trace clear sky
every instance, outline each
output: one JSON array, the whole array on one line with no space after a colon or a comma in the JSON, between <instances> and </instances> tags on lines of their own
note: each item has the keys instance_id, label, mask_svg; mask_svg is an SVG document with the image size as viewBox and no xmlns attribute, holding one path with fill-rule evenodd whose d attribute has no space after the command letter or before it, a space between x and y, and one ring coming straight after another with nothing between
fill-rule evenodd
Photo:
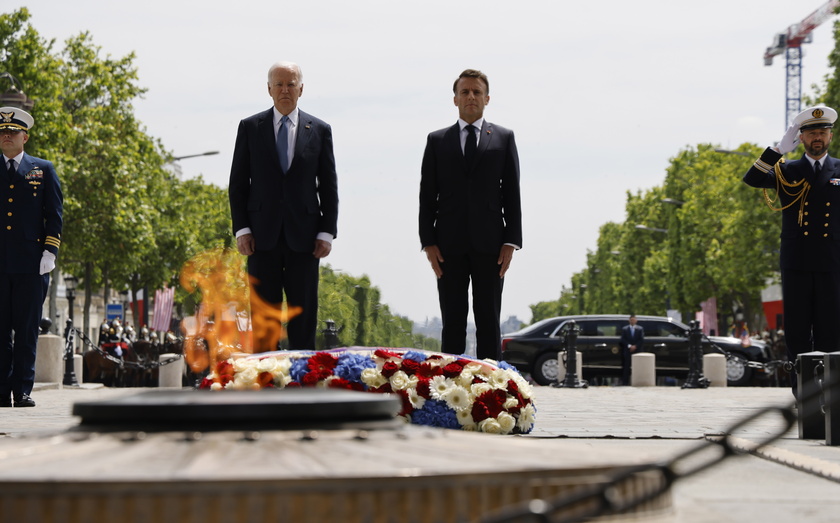
<instances>
[{"instance_id":1,"label":"clear sky","mask_svg":"<svg viewBox=\"0 0 840 523\"><path fill-rule=\"evenodd\" d=\"M594 250L600 225L624 220L625 194L661 185L669 159L685 147L707 142L733 149L745 141L768 146L784 133L785 58L765 68L762 55L774 36L820 7L825 0L707 0L700 2L645 0L478 2L369 0L204 2L83 0L27 0L34 26L45 38L63 39L88 30L104 55L121 56L135 51L141 84L149 91L136 105L137 114L149 132L177 156L218 150L220 155L181 161L184 177L203 175L205 180L226 188L238 120L271 107L266 85L267 68L277 60L297 61L303 68L305 89L298 106L333 125L340 198L339 234L327 263L349 274L369 276L393 311L419 321L439 314L434 276L418 244L417 221L420 164L427 134L457 121L450 85L463 68L479 68L489 75L491 99L484 117L515 132L520 155L524 232L524 248L516 254L505 282L502 319L511 314L530 322L530 304L556 298L573 273L584 269L587 250ZM833 47L832 20L817 28L803 58L803 93L827 74L827 56ZM18 7L7 1L4 12Z\"/></svg>"}]
</instances>

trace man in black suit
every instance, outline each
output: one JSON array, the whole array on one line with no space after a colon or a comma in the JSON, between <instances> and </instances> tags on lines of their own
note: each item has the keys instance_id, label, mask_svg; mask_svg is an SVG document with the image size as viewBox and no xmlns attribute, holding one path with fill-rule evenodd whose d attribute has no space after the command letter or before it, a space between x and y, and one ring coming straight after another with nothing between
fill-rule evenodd
<instances>
[{"instance_id":1,"label":"man in black suit","mask_svg":"<svg viewBox=\"0 0 840 523\"><path fill-rule=\"evenodd\" d=\"M326 123L298 109L297 102L303 91L302 73L298 64L281 62L270 67L268 75L268 91L274 102L273 107L241 121L238 129L230 176L229 191L233 228L239 252L248 256L248 271L255 283L255 290L265 302L280 305L285 291L288 306L301 308L301 313L290 320L288 326L289 348L314 350L317 324L319 260L329 255L332 243L337 234L338 196L331 127ZM259 346L260 340L254 339L256 350L272 350L276 347Z\"/></svg>"},{"instance_id":2,"label":"man in black suit","mask_svg":"<svg viewBox=\"0 0 840 523\"><path fill-rule=\"evenodd\" d=\"M422 163L420 193L419 230L421 244L436 276L443 323L442 351L459 355L465 352L467 319L469 306L468 289L471 281L478 357L497 360L501 358L500 337L500 311L504 276L510 265L514 250L522 247L521 209L519 179L519 161L513 132L484 120L483 112L490 99L488 78L480 70L464 70L454 84L454 103L459 109L459 121L454 125L429 134Z\"/></svg>"},{"instance_id":3,"label":"man in black suit","mask_svg":"<svg viewBox=\"0 0 840 523\"><path fill-rule=\"evenodd\" d=\"M827 152L837 114L836 110L818 105L802 111L794 120L777 147L768 147L742 179L750 186L776 190L777 204L765 194L768 206L782 212L780 260L784 314L784 329L789 360L794 363L800 353L815 351L831 352L840 350L840 161L828 156ZM781 157L794 150L801 141L806 153L798 160L786 162ZM797 384L793 378L794 393Z\"/></svg>"},{"instance_id":4,"label":"man in black suit","mask_svg":"<svg viewBox=\"0 0 840 523\"><path fill-rule=\"evenodd\" d=\"M621 350L622 368L622 385L629 385L630 381L631 363L633 354L642 350L644 342L644 335L643 328L637 324L637 319L634 314L629 317L629 323L622 328L619 344Z\"/></svg>"},{"instance_id":5,"label":"man in black suit","mask_svg":"<svg viewBox=\"0 0 840 523\"><path fill-rule=\"evenodd\" d=\"M52 162L28 155L23 149L35 120L27 112L15 107L1 107L0 112L0 146L3 163L0 167L0 212L3 222L0 232L0 407L35 407L35 402L30 396L34 384L36 351L41 315L50 273L55 267L55 262L61 241L63 197L59 180Z\"/></svg>"}]
</instances>

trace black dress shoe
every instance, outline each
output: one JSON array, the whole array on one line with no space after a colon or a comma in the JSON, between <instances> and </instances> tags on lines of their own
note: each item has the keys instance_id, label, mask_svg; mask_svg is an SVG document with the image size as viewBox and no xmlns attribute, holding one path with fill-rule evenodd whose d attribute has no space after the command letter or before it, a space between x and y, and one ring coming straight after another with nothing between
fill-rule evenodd
<instances>
[{"instance_id":1,"label":"black dress shoe","mask_svg":"<svg viewBox=\"0 0 840 523\"><path fill-rule=\"evenodd\" d=\"M6 396L1 398L0 399L0 407L12 407L12 403L11 398L10 396Z\"/></svg>"},{"instance_id":2,"label":"black dress shoe","mask_svg":"<svg viewBox=\"0 0 840 523\"><path fill-rule=\"evenodd\" d=\"M28 395L24 393L20 398L16 398L14 404L14 408L29 407L35 407L36 405L35 401Z\"/></svg>"}]
</instances>

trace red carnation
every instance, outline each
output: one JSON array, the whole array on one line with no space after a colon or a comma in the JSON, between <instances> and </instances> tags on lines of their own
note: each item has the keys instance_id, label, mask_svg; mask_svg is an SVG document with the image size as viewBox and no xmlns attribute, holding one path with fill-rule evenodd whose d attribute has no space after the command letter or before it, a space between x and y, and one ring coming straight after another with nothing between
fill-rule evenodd
<instances>
[{"instance_id":1,"label":"red carnation","mask_svg":"<svg viewBox=\"0 0 840 523\"><path fill-rule=\"evenodd\" d=\"M292 381L286 385L286 388L300 388L301 386L301 384L295 381Z\"/></svg>"},{"instance_id":2,"label":"red carnation","mask_svg":"<svg viewBox=\"0 0 840 523\"><path fill-rule=\"evenodd\" d=\"M428 399L431 397L430 390L430 379L422 377L420 377L416 385L416 391L418 395L424 398Z\"/></svg>"},{"instance_id":3,"label":"red carnation","mask_svg":"<svg viewBox=\"0 0 840 523\"><path fill-rule=\"evenodd\" d=\"M382 375L386 378L390 379L391 376L399 370L399 366L394 362L388 361L383 366L382 371Z\"/></svg>"},{"instance_id":4,"label":"red carnation","mask_svg":"<svg viewBox=\"0 0 840 523\"><path fill-rule=\"evenodd\" d=\"M362 383L352 382L342 378L337 378L330 381L328 385L331 388L336 388L352 390L363 391L364 389Z\"/></svg>"},{"instance_id":5,"label":"red carnation","mask_svg":"<svg viewBox=\"0 0 840 523\"><path fill-rule=\"evenodd\" d=\"M443 374L443 370L438 366L433 366L426 362L421 363L417 373L418 376L429 378Z\"/></svg>"},{"instance_id":6,"label":"red carnation","mask_svg":"<svg viewBox=\"0 0 840 523\"><path fill-rule=\"evenodd\" d=\"M402 408L398 415L405 416L409 415L413 412L414 408L410 401L409 397L406 391L402 390L396 392L400 398L402 403Z\"/></svg>"}]
</instances>

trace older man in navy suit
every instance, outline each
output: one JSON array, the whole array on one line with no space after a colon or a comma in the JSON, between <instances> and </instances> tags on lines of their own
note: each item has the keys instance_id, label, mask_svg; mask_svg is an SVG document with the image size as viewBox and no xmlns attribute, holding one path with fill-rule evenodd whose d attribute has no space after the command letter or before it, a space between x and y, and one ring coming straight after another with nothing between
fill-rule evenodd
<instances>
[{"instance_id":1,"label":"older man in navy suit","mask_svg":"<svg viewBox=\"0 0 840 523\"><path fill-rule=\"evenodd\" d=\"M0 147L3 153L3 164L0 168L0 216L3 222L0 232L0 407L35 407L35 402L30 396L34 384L36 351L41 313L50 272L54 269L60 242L62 223L63 198L60 184L52 162L28 155L23 150L35 121L27 112L15 107L1 107L0 112Z\"/></svg>"},{"instance_id":2,"label":"older man in navy suit","mask_svg":"<svg viewBox=\"0 0 840 523\"><path fill-rule=\"evenodd\" d=\"M459 121L454 125L429 134L422 162L420 192L419 231L421 244L436 276L443 323L442 350L454 354L464 354L466 343L466 329L469 306L468 289L472 283L473 310L476 327L477 357L500 360L500 313L504 276L510 265L514 251L522 247L522 235L518 153L512 131L484 120L483 111L489 100L489 80L481 71L467 69L454 82L454 104L458 107Z\"/></svg>"},{"instance_id":3,"label":"older man in navy suit","mask_svg":"<svg viewBox=\"0 0 840 523\"><path fill-rule=\"evenodd\" d=\"M777 203L764 194L771 208L782 211L780 262L784 313L784 328L789 360L794 363L800 353L815 351L831 352L840 350L840 248L840 161L829 156L827 150L833 135L831 130L838 113L832 108L819 106L809 108L797 115L777 147L768 147L743 178L749 186L775 190ZM785 162L782 156L794 150L801 141L806 153L798 160Z\"/></svg>"},{"instance_id":4,"label":"older man in navy suit","mask_svg":"<svg viewBox=\"0 0 840 523\"><path fill-rule=\"evenodd\" d=\"M272 304L281 304L284 292L289 307L300 307L302 312L288 323L289 348L314 350L317 324L319 261L330 253L333 239L337 236L338 201L337 182L331 128L327 123L298 109L297 102L303 91L302 74L299 65L289 62L278 62L268 71L268 91L274 102L273 107L241 121L237 132L229 184L229 194L233 226L239 252L248 256L248 272L255 281L255 290L263 300ZM276 347L255 347L259 350L272 350Z\"/></svg>"}]
</instances>

